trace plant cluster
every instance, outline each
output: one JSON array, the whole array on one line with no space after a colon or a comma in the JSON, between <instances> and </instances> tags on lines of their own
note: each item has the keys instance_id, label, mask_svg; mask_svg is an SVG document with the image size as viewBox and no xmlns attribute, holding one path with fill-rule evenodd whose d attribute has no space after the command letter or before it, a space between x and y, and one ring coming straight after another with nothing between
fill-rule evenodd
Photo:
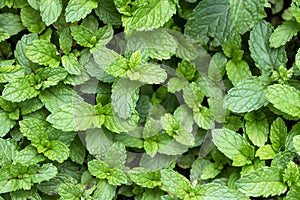
<instances>
[{"instance_id":1,"label":"plant cluster","mask_svg":"<svg viewBox=\"0 0 300 200\"><path fill-rule=\"evenodd\" d=\"M113 199L162 200L181 199L185 200L234 199L243 200L256 198L293 200L300 198L300 170L299 165L300 143L300 56L298 33L300 29L300 1L265 0L57 0L0 0L0 199L24 200L59 199L71 200L90 199L108 200Z\"/></svg>"}]
</instances>

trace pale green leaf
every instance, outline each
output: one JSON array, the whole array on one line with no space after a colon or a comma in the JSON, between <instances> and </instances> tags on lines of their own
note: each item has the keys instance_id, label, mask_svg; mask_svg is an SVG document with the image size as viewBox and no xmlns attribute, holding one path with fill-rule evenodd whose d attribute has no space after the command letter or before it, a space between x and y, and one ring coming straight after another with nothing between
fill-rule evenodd
<instances>
[{"instance_id":1,"label":"pale green leaf","mask_svg":"<svg viewBox=\"0 0 300 200\"><path fill-rule=\"evenodd\" d=\"M158 152L158 146L156 142L154 141L149 140L145 140L143 145L146 152L149 156L154 157L157 152Z\"/></svg>"},{"instance_id":2,"label":"pale green leaf","mask_svg":"<svg viewBox=\"0 0 300 200\"><path fill-rule=\"evenodd\" d=\"M45 40L35 40L26 46L26 57L32 61L33 62L38 64L47 66L49 65L55 67L59 66L60 62L60 58L59 56L55 45Z\"/></svg>"},{"instance_id":3,"label":"pale green leaf","mask_svg":"<svg viewBox=\"0 0 300 200\"><path fill-rule=\"evenodd\" d=\"M13 79L22 78L25 76L25 68L21 66L17 65L18 66L5 66L0 68L0 82L2 83L11 82Z\"/></svg>"},{"instance_id":4,"label":"pale green leaf","mask_svg":"<svg viewBox=\"0 0 300 200\"><path fill-rule=\"evenodd\" d=\"M294 35L295 37L300 30L300 24L294 21L285 21L285 22L277 27L270 37L270 46L274 48L277 48L284 45L293 38Z\"/></svg>"},{"instance_id":5,"label":"pale green leaf","mask_svg":"<svg viewBox=\"0 0 300 200\"><path fill-rule=\"evenodd\" d=\"M46 0L40 0L40 8L41 16L44 23L48 26L56 22L62 11L63 3L62 5L62 0L50 0L52 1Z\"/></svg>"},{"instance_id":6,"label":"pale green leaf","mask_svg":"<svg viewBox=\"0 0 300 200\"><path fill-rule=\"evenodd\" d=\"M106 152L112 145L113 144L112 139L109 138L103 131L103 129L91 129L87 131L85 140L87 151L88 149L89 153L97 158L102 158L104 157Z\"/></svg>"},{"instance_id":7,"label":"pale green leaf","mask_svg":"<svg viewBox=\"0 0 300 200\"><path fill-rule=\"evenodd\" d=\"M61 32L59 36L59 42L60 50L65 54L69 54L71 51L73 43L73 40L70 29L68 28L64 28Z\"/></svg>"},{"instance_id":8,"label":"pale green leaf","mask_svg":"<svg viewBox=\"0 0 300 200\"><path fill-rule=\"evenodd\" d=\"M123 119L129 118L131 113L133 113L139 96L138 95L138 89L142 84L142 83L135 81L130 81L130 80L126 78L122 78L116 82L112 90L112 97L111 95L112 101L112 105L114 112L116 112L118 116L122 118Z\"/></svg>"},{"instance_id":9,"label":"pale green leaf","mask_svg":"<svg viewBox=\"0 0 300 200\"><path fill-rule=\"evenodd\" d=\"M95 45L96 41L96 36L94 36L92 32L87 28L83 26L70 26L71 34L76 42L80 45L84 47L92 48Z\"/></svg>"},{"instance_id":10,"label":"pale green leaf","mask_svg":"<svg viewBox=\"0 0 300 200\"><path fill-rule=\"evenodd\" d=\"M273 106L283 112L295 117L300 117L300 106L299 108L300 102L300 92L295 88L288 85L275 84L267 87L267 98L269 102L273 104Z\"/></svg>"},{"instance_id":11,"label":"pale green leaf","mask_svg":"<svg viewBox=\"0 0 300 200\"><path fill-rule=\"evenodd\" d=\"M205 190L205 195L200 195L205 197L202 198L205 200L211 200L222 199L227 200L232 199L245 200L249 200L249 197L248 197L244 194L243 193L233 189L229 188L227 185L216 182L211 182L213 183L209 183L203 186ZM200 198L201 200L201 197Z\"/></svg>"},{"instance_id":12,"label":"pale green leaf","mask_svg":"<svg viewBox=\"0 0 300 200\"><path fill-rule=\"evenodd\" d=\"M201 107L201 104L203 100L204 96L203 92L201 89L201 87L194 82L190 83L186 86L183 89L183 97L185 102L189 107L195 111L199 110L199 107Z\"/></svg>"},{"instance_id":13,"label":"pale green leaf","mask_svg":"<svg viewBox=\"0 0 300 200\"><path fill-rule=\"evenodd\" d=\"M270 133L270 140L272 144L272 148L276 151L279 151L284 147L287 135L287 128L284 121L279 117L271 124Z\"/></svg>"},{"instance_id":14,"label":"pale green leaf","mask_svg":"<svg viewBox=\"0 0 300 200\"><path fill-rule=\"evenodd\" d=\"M240 82L233 88L229 90L227 95L226 96L226 102L228 109L234 112L240 113L249 112L255 110L257 110L262 107L268 104L267 97L266 98L267 90L266 83L261 79L258 77L253 77L244 80Z\"/></svg>"},{"instance_id":15,"label":"pale green leaf","mask_svg":"<svg viewBox=\"0 0 300 200\"><path fill-rule=\"evenodd\" d=\"M51 123L55 128L65 131L74 131L91 129L96 128L100 128L104 121L104 116L100 115L97 114L96 111L95 107L90 104L83 102L73 102L75 103L70 103L64 104L57 109L53 111L53 113L47 117L47 121Z\"/></svg>"},{"instance_id":16,"label":"pale green leaf","mask_svg":"<svg viewBox=\"0 0 300 200\"><path fill-rule=\"evenodd\" d=\"M19 102L36 97L39 93L34 84L31 83L30 76L29 78L28 76L23 78L14 80L14 81L7 84L6 84L4 89L2 93L3 98L12 102Z\"/></svg>"},{"instance_id":17,"label":"pale green leaf","mask_svg":"<svg viewBox=\"0 0 300 200\"><path fill-rule=\"evenodd\" d=\"M265 168L258 168L260 169L250 171L249 174L247 174L241 177L237 182L238 190L244 193L248 196L257 197L261 196L266 197L272 196L279 195L283 193L287 190L287 187L283 181L281 171L277 168L263 167Z\"/></svg>"},{"instance_id":18,"label":"pale green leaf","mask_svg":"<svg viewBox=\"0 0 300 200\"><path fill-rule=\"evenodd\" d=\"M272 33L272 25L264 21L262 21L256 25L250 33L249 47L250 49L252 59L254 60L256 65L260 70L263 76L264 75L270 75L273 69L277 69L281 65L286 63L287 59L287 58L284 46L276 49L270 47L269 39Z\"/></svg>"},{"instance_id":19,"label":"pale green leaf","mask_svg":"<svg viewBox=\"0 0 300 200\"><path fill-rule=\"evenodd\" d=\"M72 161L81 165L83 165L84 160L86 155L86 148L80 138L77 136L71 144L70 147L70 157Z\"/></svg>"},{"instance_id":20,"label":"pale green leaf","mask_svg":"<svg viewBox=\"0 0 300 200\"><path fill-rule=\"evenodd\" d=\"M190 132L186 130L182 127L177 131L177 133L178 134L174 135L175 140L179 143L187 146L193 146L195 142L195 139L194 135Z\"/></svg>"},{"instance_id":21,"label":"pale green leaf","mask_svg":"<svg viewBox=\"0 0 300 200\"><path fill-rule=\"evenodd\" d=\"M193 116L193 118L197 125L201 128L206 129L204 130L212 129L214 126L215 125L213 117L211 112L208 108L203 106L204 107L199 107L201 108L197 111L194 111Z\"/></svg>"},{"instance_id":22,"label":"pale green leaf","mask_svg":"<svg viewBox=\"0 0 300 200\"><path fill-rule=\"evenodd\" d=\"M10 13L3 13L1 14L0 15L0 29L4 31L10 35L11 36L16 34L23 30L25 27L22 25L20 16L16 14Z\"/></svg>"},{"instance_id":23,"label":"pale green leaf","mask_svg":"<svg viewBox=\"0 0 300 200\"><path fill-rule=\"evenodd\" d=\"M161 186L160 173L159 171L153 171L142 168L132 168L128 173L129 176L132 181L138 185L142 187L149 188L154 188L158 186Z\"/></svg>"},{"instance_id":24,"label":"pale green leaf","mask_svg":"<svg viewBox=\"0 0 300 200\"><path fill-rule=\"evenodd\" d=\"M273 159L276 154L273 149L271 145L268 144L264 146L260 146L258 150L257 150L255 155L257 158L258 156L260 160L268 160Z\"/></svg>"},{"instance_id":25,"label":"pale green leaf","mask_svg":"<svg viewBox=\"0 0 300 200\"><path fill-rule=\"evenodd\" d=\"M69 148L63 143L59 141L53 140L55 141L51 141L48 148L44 153L45 156L51 160L56 161L60 163L62 163L66 160L68 159L69 155Z\"/></svg>"},{"instance_id":26,"label":"pale green leaf","mask_svg":"<svg viewBox=\"0 0 300 200\"><path fill-rule=\"evenodd\" d=\"M180 198L184 198L192 189L190 185L190 182L184 176L173 170L169 169L162 169L161 172L161 177L162 185L161 189L167 192L172 193L176 196Z\"/></svg>"},{"instance_id":27,"label":"pale green leaf","mask_svg":"<svg viewBox=\"0 0 300 200\"><path fill-rule=\"evenodd\" d=\"M138 8L132 14L132 16L128 17L122 17L123 25L125 27L125 31L133 30L142 31L148 31L163 26L176 12L176 4L171 0L149 0L145 5Z\"/></svg>"},{"instance_id":28,"label":"pale green leaf","mask_svg":"<svg viewBox=\"0 0 300 200\"><path fill-rule=\"evenodd\" d=\"M105 156L104 156L103 160L110 168L123 169L126 161L126 150L125 145L119 142L115 142L117 143L112 144L109 149L105 152Z\"/></svg>"},{"instance_id":29,"label":"pale green leaf","mask_svg":"<svg viewBox=\"0 0 300 200\"><path fill-rule=\"evenodd\" d=\"M9 114L5 112L1 111L0 112L0 125L1 123L0 130L0 137L4 137L14 126L15 125L15 121L10 119L9 116Z\"/></svg>"},{"instance_id":30,"label":"pale green leaf","mask_svg":"<svg viewBox=\"0 0 300 200\"><path fill-rule=\"evenodd\" d=\"M92 9L97 8L98 4L98 2L94 0L70 0L67 5L65 14L66 18L66 22L70 22L72 23L86 17L90 12L91 14Z\"/></svg>"},{"instance_id":31,"label":"pale green leaf","mask_svg":"<svg viewBox=\"0 0 300 200\"><path fill-rule=\"evenodd\" d=\"M127 71L127 75L129 79L134 81L138 81L149 84L159 84L165 81L167 77L167 74L164 69L162 69L159 65L149 64L144 64L146 65L141 65L131 70Z\"/></svg>"},{"instance_id":32,"label":"pale green leaf","mask_svg":"<svg viewBox=\"0 0 300 200\"><path fill-rule=\"evenodd\" d=\"M226 128L224 128L221 130L216 129L212 131L213 142L221 152L225 154L228 158L232 159L234 163L232 164L235 166L242 166L246 164L251 164L254 157L254 147L249 144L246 140L246 139L237 133Z\"/></svg>"},{"instance_id":33,"label":"pale green leaf","mask_svg":"<svg viewBox=\"0 0 300 200\"><path fill-rule=\"evenodd\" d=\"M168 59L175 54L177 47L177 42L175 39L167 30L163 29L157 29L159 30L155 30L143 32L134 32L130 34L127 40L127 50L131 52L133 52L140 51L142 55L145 55L151 58L159 59L160 60L164 59Z\"/></svg>"},{"instance_id":34,"label":"pale green leaf","mask_svg":"<svg viewBox=\"0 0 300 200\"><path fill-rule=\"evenodd\" d=\"M202 171L200 179L201 178L203 180L211 179L216 177L216 176L222 172L220 171L222 170L218 169L218 164L214 163L208 163L210 164L206 165Z\"/></svg>"},{"instance_id":35,"label":"pale green leaf","mask_svg":"<svg viewBox=\"0 0 300 200\"><path fill-rule=\"evenodd\" d=\"M293 145L299 155L300 155L300 135L297 135L293 137Z\"/></svg>"},{"instance_id":36,"label":"pale green leaf","mask_svg":"<svg viewBox=\"0 0 300 200\"><path fill-rule=\"evenodd\" d=\"M63 67L67 70L69 74L78 75L82 74L81 73L81 70L83 70L83 66L81 66L76 57L73 53L70 53L70 54L62 56L61 60L62 62Z\"/></svg>"},{"instance_id":37,"label":"pale green leaf","mask_svg":"<svg viewBox=\"0 0 300 200\"><path fill-rule=\"evenodd\" d=\"M10 37L9 33L8 33L4 30L0 28L0 42L4 41Z\"/></svg>"},{"instance_id":38,"label":"pale green leaf","mask_svg":"<svg viewBox=\"0 0 300 200\"><path fill-rule=\"evenodd\" d=\"M233 85L236 86L240 82L251 77L252 75L249 66L247 62L243 60L236 61L232 60L230 60L226 65L226 69L227 75Z\"/></svg>"},{"instance_id":39,"label":"pale green leaf","mask_svg":"<svg viewBox=\"0 0 300 200\"><path fill-rule=\"evenodd\" d=\"M6 139L4 139L0 138L0 155L1 153L0 161L0 165L1 167L10 165L13 161L17 155L18 153L16 149L16 148L13 143Z\"/></svg>"},{"instance_id":40,"label":"pale green leaf","mask_svg":"<svg viewBox=\"0 0 300 200\"><path fill-rule=\"evenodd\" d=\"M259 146L263 146L267 142L269 133L269 125L268 120L263 113L259 112L255 113L247 113L245 116L246 121L245 126L245 131L250 140L254 145Z\"/></svg>"},{"instance_id":41,"label":"pale green leaf","mask_svg":"<svg viewBox=\"0 0 300 200\"><path fill-rule=\"evenodd\" d=\"M232 20L232 22L236 30L241 34L243 34L248 31L255 25L263 18L266 16L264 9L265 0L245 0L241 1L237 0L230 0L230 16Z\"/></svg>"},{"instance_id":42,"label":"pale green leaf","mask_svg":"<svg viewBox=\"0 0 300 200\"><path fill-rule=\"evenodd\" d=\"M116 189L117 187L110 184L105 180L100 180L97 185L96 188L96 189L93 194L93 198L96 199L100 199L111 200L115 197L116 193Z\"/></svg>"}]
</instances>

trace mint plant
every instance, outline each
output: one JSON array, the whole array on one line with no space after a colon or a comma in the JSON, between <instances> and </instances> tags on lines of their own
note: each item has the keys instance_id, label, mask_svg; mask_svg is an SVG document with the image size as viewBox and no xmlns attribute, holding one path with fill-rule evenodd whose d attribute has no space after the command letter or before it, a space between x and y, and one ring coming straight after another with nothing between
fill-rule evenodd
<instances>
[{"instance_id":1,"label":"mint plant","mask_svg":"<svg viewBox=\"0 0 300 200\"><path fill-rule=\"evenodd\" d=\"M0 199L33 199L38 200L47 199L97 199L101 200L120 199L152 200L263 199L300 199L300 171L299 166L300 144L300 81L300 54L298 36L300 29L300 1L266 0L72 0L0 0Z\"/></svg>"}]
</instances>

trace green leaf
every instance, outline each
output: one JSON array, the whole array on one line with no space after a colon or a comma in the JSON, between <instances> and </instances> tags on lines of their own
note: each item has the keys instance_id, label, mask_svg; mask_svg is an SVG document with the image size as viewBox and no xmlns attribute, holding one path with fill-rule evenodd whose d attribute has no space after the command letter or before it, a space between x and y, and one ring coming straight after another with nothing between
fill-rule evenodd
<instances>
[{"instance_id":1,"label":"green leaf","mask_svg":"<svg viewBox=\"0 0 300 200\"><path fill-rule=\"evenodd\" d=\"M184 176L173 170L167 169L162 169L161 172L161 177L162 185L161 189L169 193L171 193L180 198L184 198L192 189L190 185L190 182Z\"/></svg>"},{"instance_id":2,"label":"green leaf","mask_svg":"<svg viewBox=\"0 0 300 200\"><path fill-rule=\"evenodd\" d=\"M159 65L149 64L144 64L146 65L141 65L129 71L127 71L127 75L129 79L134 81L138 81L149 84L159 84L165 81L167 77L167 74L164 69L162 69Z\"/></svg>"},{"instance_id":3,"label":"green leaf","mask_svg":"<svg viewBox=\"0 0 300 200\"><path fill-rule=\"evenodd\" d=\"M141 168L132 168L128 173L129 176L132 181L138 185L145 188L154 188L158 186L158 187L162 185L160 178L160 171L152 171L147 169Z\"/></svg>"},{"instance_id":4,"label":"green leaf","mask_svg":"<svg viewBox=\"0 0 300 200\"><path fill-rule=\"evenodd\" d=\"M253 26L257 24L260 20L266 16L264 9L265 0L245 0L241 2L238 0L230 0L230 16L234 26L237 31L241 34L243 34L250 30Z\"/></svg>"},{"instance_id":5,"label":"green leaf","mask_svg":"<svg viewBox=\"0 0 300 200\"><path fill-rule=\"evenodd\" d=\"M72 23L86 17L90 12L91 14L92 9L97 8L98 4L98 2L93 0L83 0L85 1L77 0L70 0L67 5L65 14L66 18L66 22L70 22Z\"/></svg>"},{"instance_id":6,"label":"green leaf","mask_svg":"<svg viewBox=\"0 0 300 200\"><path fill-rule=\"evenodd\" d=\"M17 151L16 148L13 143L8 140L7 140L0 138L0 152L2 156L0 158L0 165L1 167L10 165L13 161L17 155Z\"/></svg>"},{"instance_id":7,"label":"green leaf","mask_svg":"<svg viewBox=\"0 0 300 200\"><path fill-rule=\"evenodd\" d=\"M272 34L269 40L270 42L270 46L274 48L277 48L284 45L293 38L294 35L295 37L300 30L300 24L294 21L286 21L282 23L284 24L279 25Z\"/></svg>"},{"instance_id":8,"label":"green leaf","mask_svg":"<svg viewBox=\"0 0 300 200\"><path fill-rule=\"evenodd\" d=\"M246 139L237 133L226 128L224 128L221 130L216 129L212 131L213 142L222 153L223 153L229 158L233 160L233 166L242 166L247 164L251 164L254 157L254 147L249 144L246 140Z\"/></svg>"},{"instance_id":9,"label":"green leaf","mask_svg":"<svg viewBox=\"0 0 300 200\"><path fill-rule=\"evenodd\" d=\"M206 165L202 171L200 179L201 178L203 180L211 179L216 177L216 176L222 172L220 171L222 170L218 169L218 164L214 163L208 163L210 164Z\"/></svg>"},{"instance_id":10,"label":"green leaf","mask_svg":"<svg viewBox=\"0 0 300 200\"><path fill-rule=\"evenodd\" d=\"M229 1L217 0L204 0L199 3L193 11L188 20L185 26L185 34L194 39L198 40L202 43L208 43L210 37L214 38L213 45L217 46L223 43L228 39L229 39L234 32L232 24L229 18L229 12L230 6Z\"/></svg>"},{"instance_id":11,"label":"green leaf","mask_svg":"<svg viewBox=\"0 0 300 200\"><path fill-rule=\"evenodd\" d=\"M268 160L273 159L276 154L273 149L271 145L268 144L264 146L260 146L258 150L257 150L255 155L257 158L258 156L260 160Z\"/></svg>"},{"instance_id":12,"label":"green leaf","mask_svg":"<svg viewBox=\"0 0 300 200\"><path fill-rule=\"evenodd\" d=\"M59 66L60 62L60 58L58 55L58 53L55 45L45 40L35 40L26 46L26 57L32 61L33 62L41 65L50 66L48 65L55 67Z\"/></svg>"},{"instance_id":13,"label":"green leaf","mask_svg":"<svg viewBox=\"0 0 300 200\"><path fill-rule=\"evenodd\" d=\"M23 101L27 99L31 99L35 97L39 94L39 90L37 90L36 85L32 83L31 79L32 78L28 76L23 78L22 78L14 80L14 81L7 84L6 84L4 89L2 93L3 98L9 101L14 102L19 102Z\"/></svg>"},{"instance_id":14,"label":"green leaf","mask_svg":"<svg viewBox=\"0 0 300 200\"><path fill-rule=\"evenodd\" d=\"M0 29L0 42L4 41L10 37L10 35L4 30Z\"/></svg>"},{"instance_id":15,"label":"green leaf","mask_svg":"<svg viewBox=\"0 0 300 200\"><path fill-rule=\"evenodd\" d=\"M103 23L104 21L104 24L109 24L117 26L121 26L122 22L121 21L121 14L119 13L118 12L113 2L113 0L99 0L99 4L97 8L95 9L94 9L96 14Z\"/></svg>"},{"instance_id":16,"label":"green leaf","mask_svg":"<svg viewBox=\"0 0 300 200\"><path fill-rule=\"evenodd\" d=\"M273 104L273 106L283 112L295 117L300 117L300 106L299 108L300 102L300 92L295 88L287 85L275 84L274 85L268 86L267 93L267 98L269 102Z\"/></svg>"},{"instance_id":17,"label":"green leaf","mask_svg":"<svg viewBox=\"0 0 300 200\"><path fill-rule=\"evenodd\" d=\"M259 112L251 113L247 113L245 116L246 121L245 126L245 130L247 135L253 144L257 146L263 146L267 142L269 133L269 126L268 119L266 118L264 113L257 111Z\"/></svg>"},{"instance_id":18,"label":"green leaf","mask_svg":"<svg viewBox=\"0 0 300 200\"><path fill-rule=\"evenodd\" d=\"M156 142L154 141L149 140L145 140L143 145L146 152L149 156L154 157L157 152L158 152L158 146Z\"/></svg>"},{"instance_id":19,"label":"green leaf","mask_svg":"<svg viewBox=\"0 0 300 200\"><path fill-rule=\"evenodd\" d=\"M25 76L25 68L21 66L17 65L18 66L5 66L0 68L0 82L2 83L11 82L13 79L22 78Z\"/></svg>"},{"instance_id":20,"label":"green leaf","mask_svg":"<svg viewBox=\"0 0 300 200\"><path fill-rule=\"evenodd\" d=\"M176 4L171 0L150 0L144 5L137 8L132 14L132 16L128 17L122 17L123 25L125 27L125 31L135 30L140 31L147 31L155 29L160 27L164 25L176 12Z\"/></svg>"},{"instance_id":21,"label":"green leaf","mask_svg":"<svg viewBox=\"0 0 300 200\"><path fill-rule=\"evenodd\" d=\"M47 117L47 121L51 123L53 127L64 131L74 131L91 129L96 128L100 128L104 121L104 116L100 115L97 114L96 111L95 107L90 104L83 102L73 102L75 103L70 103L64 104L57 109L53 111L54 112Z\"/></svg>"},{"instance_id":22,"label":"green leaf","mask_svg":"<svg viewBox=\"0 0 300 200\"><path fill-rule=\"evenodd\" d=\"M293 137L293 145L299 155L300 155L300 135L297 135Z\"/></svg>"},{"instance_id":23,"label":"green leaf","mask_svg":"<svg viewBox=\"0 0 300 200\"><path fill-rule=\"evenodd\" d=\"M44 153L45 156L51 160L56 161L60 163L62 163L66 160L68 159L69 155L69 148L63 143L59 141L51 141L48 149Z\"/></svg>"},{"instance_id":24,"label":"green leaf","mask_svg":"<svg viewBox=\"0 0 300 200\"><path fill-rule=\"evenodd\" d=\"M249 47L250 49L252 59L254 60L256 65L260 70L263 76L264 75L270 75L272 71L274 68L276 69L281 65L286 63L287 59L286 53L284 47L276 48L278 49L272 48L270 46L269 39L272 33L272 25L264 21L259 23L258 23L250 33ZM260 59L263 57L265 59Z\"/></svg>"},{"instance_id":25,"label":"green leaf","mask_svg":"<svg viewBox=\"0 0 300 200\"><path fill-rule=\"evenodd\" d=\"M33 164L36 164L45 160L46 159L44 155L39 154L36 148L30 145L19 151L14 159L14 164L17 163L19 163L25 166L29 166Z\"/></svg>"},{"instance_id":26,"label":"green leaf","mask_svg":"<svg viewBox=\"0 0 300 200\"><path fill-rule=\"evenodd\" d=\"M199 106L200 107L204 97L204 95L199 85L197 85L194 81L183 88L183 97L185 102L189 107L195 111L199 110Z\"/></svg>"},{"instance_id":27,"label":"green leaf","mask_svg":"<svg viewBox=\"0 0 300 200\"><path fill-rule=\"evenodd\" d=\"M283 199L286 200L297 200L300 194L300 187L298 186L293 186L295 187L291 187L291 188L288 192L285 198Z\"/></svg>"},{"instance_id":28,"label":"green leaf","mask_svg":"<svg viewBox=\"0 0 300 200\"><path fill-rule=\"evenodd\" d=\"M296 163L295 163L292 161L290 161L286 167L283 174L283 178L284 182L288 184L289 187L292 187L295 183L295 185L299 186L300 172L299 168Z\"/></svg>"},{"instance_id":29,"label":"green leaf","mask_svg":"<svg viewBox=\"0 0 300 200\"><path fill-rule=\"evenodd\" d=\"M1 123L0 130L0 137L4 137L14 126L15 125L15 121L10 119L8 114L6 112L0 111L0 125Z\"/></svg>"},{"instance_id":30,"label":"green leaf","mask_svg":"<svg viewBox=\"0 0 300 200\"><path fill-rule=\"evenodd\" d=\"M83 141L77 136L71 144L70 149L70 157L72 161L81 165L83 165L84 160L86 155L86 149L84 145L83 146Z\"/></svg>"},{"instance_id":31,"label":"green leaf","mask_svg":"<svg viewBox=\"0 0 300 200\"><path fill-rule=\"evenodd\" d=\"M61 197L61 199L71 199L73 200L82 198L82 194L83 192L82 187L79 186L81 185L75 185L68 183L63 183L58 186L58 193Z\"/></svg>"},{"instance_id":32,"label":"green leaf","mask_svg":"<svg viewBox=\"0 0 300 200\"><path fill-rule=\"evenodd\" d=\"M28 6L21 8L20 17L21 15L21 20L24 26L31 32L37 33L41 33L45 28L46 26L44 22L42 20L39 11L36 10L29 6Z\"/></svg>"},{"instance_id":33,"label":"green leaf","mask_svg":"<svg viewBox=\"0 0 300 200\"><path fill-rule=\"evenodd\" d=\"M251 78L252 74L250 70L249 66L247 62L243 60L236 61L232 60L230 60L226 65L226 69L227 75L233 85L237 87L238 83L249 78Z\"/></svg>"},{"instance_id":34,"label":"green leaf","mask_svg":"<svg viewBox=\"0 0 300 200\"><path fill-rule=\"evenodd\" d=\"M100 180L97 185L93 195L94 200L95 199L99 199L112 200L116 195L116 186L114 186L110 184L105 180Z\"/></svg>"},{"instance_id":35,"label":"green leaf","mask_svg":"<svg viewBox=\"0 0 300 200\"><path fill-rule=\"evenodd\" d=\"M62 56L61 60L62 62L63 67L67 70L69 74L78 75L82 74L81 73L81 70L83 70L83 68L78 61L76 57L73 53L70 53L70 54Z\"/></svg>"},{"instance_id":36,"label":"green leaf","mask_svg":"<svg viewBox=\"0 0 300 200\"><path fill-rule=\"evenodd\" d=\"M117 115L123 119L129 118L132 112L133 113L134 112L137 101L139 96L138 95L138 88L143 84L139 82L135 81L131 81L127 78L121 78L116 82L112 90L112 97L111 95L112 101L112 106L114 111Z\"/></svg>"},{"instance_id":37,"label":"green leaf","mask_svg":"<svg viewBox=\"0 0 300 200\"><path fill-rule=\"evenodd\" d=\"M249 174L247 174L241 177L237 182L238 190L244 193L248 196L256 197L260 196L267 197L272 196L279 195L283 193L287 190L287 187L283 181L281 171L277 168L267 167L263 167L265 168L258 168L260 169L250 171Z\"/></svg>"},{"instance_id":38,"label":"green leaf","mask_svg":"<svg viewBox=\"0 0 300 200\"><path fill-rule=\"evenodd\" d=\"M244 194L236 190L228 188L228 186L224 184L221 184L217 182L214 182L204 185L205 193L205 195L200 195L205 197L203 198L206 199L211 200L218 199L234 199L245 200L249 200L249 198Z\"/></svg>"},{"instance_id":39,"label":"green leaf","mask_svg":"<svg viewBox=\"0 0 300 200\"><path fill-rule=\"evenodd\" d=\"M73 44L73 40L70 29L68 28L64 28L60 34L59 37L59 43L60 49L63 53L68 54L72 51L71 50Z\"/></svg>"},{"instance_id":40,"label":"green leaf","mask_svg":"<svg viewBox=\"0 0 300 200\"><path fill-rule=\"evenodd\" d=\"M10 35L10 36L15 35L24 29L25 27L22 25L20 16L16 14L10 13L3 13L1 14L0 15L0 29L4 31Z\"/></svg>"},{"instance_id":41,"label":"green leaf","mask_svg":"<svg viewBox=\"0 0 300 200\"><path fill-rule=\"evenodd\" d=\"M84 47L86 47L90 48L94 47L96 40L96 38L91 31L87 28L83 26L70 26L71 34L76 42L80 45Z\"/></svg>"},{"instance_id":42,"label":"green leaf","mask_svg":"<svg viewBox=\"0 0 300 200\"><path fill-rule=\"evenodd\" d=\"M271 124L270 133L270 140L272 144L272 148L277 152L284 148L285 143L287 135L287 128L284 121L279 117Z\"/></svg>"},{"instance_id":43,"label":"green leaf","mask_svg":"<svg viewBox=\"0 0 300 200\"><path fill-rule=\"evenodd\" d=\"M168 59L175 54L177 47L177 42L173 36L167 30L163 29L159 29L150 31L142 32L138 32L136 31L130 34L128 39L127 40L127 49L129 52L133 52L140 51L142 55L146 55L146 56L151 58L155 58L159 60L166 59ZM170 1L168 0L163 0L166 1Z\"/></svg>"},{"instance_id":44,"label":"green leaf","mask_svg":"<svg viewBox=\"0 0 300 200\"><path fill-rule=\"evenodd\" d=\"M206 130L211 129L213 128L215 124L214 121L211 111L207 108L203 106L204 107L199 107L201 108L197 111L194 111L193 120L194 118L194 120L200 128L202 128Z\"/></svg>"},{"instance_id":45,"label":"green leaf","mask_svg":"<svg viewBox=\"0 0 300 200\"><path fill-rule=\"evenodd\" d=\"M126 184L127 182L127 177L124 172L118 169L113 168L109 168L103 161L97 160L93 160L89 162L88 163L88 168L91 174L95 176L100 179L107 179L110 184L113 185L118 186L116 185Z\"/></svg>"},{"instance_id":46,"label":"green leaf","mask_svg":"<svg viewBox=\"0 0 300 200\"><path fill-rule=\"evenodd\" d=\"M56 22L62 11L62 6L63 8L62 1L60 0L50 0L52 1L44 0L40 0L40 8L41 16L44 23L48 26Z\"/></svg>"},{"instance_id":47,"label":"green leaf","mask_svg":"<svg viewBox=\"0 0 300 200\"><path fill-rule=\"evenodd\" d=\"M62 105L69 103L75 102L79 102L83 101L82 97L77 94L73 89L65 85L61 84L43 91L39 94L39 97L45 106L50 112L54 112L54 110L56 110Z\"/></svg>"},{"instance_id":48,"label":"green leaf","mask_svg":"<svg viewBox=\"0 0 300 200\"><path fill-rule=\"evenodd\" d=\"M266 97L267 91L266 84L261 78L257 77L253 77L244 80L240 82L233 88L229 90L227 95L226 96L226 102L228 109L234 112L239 113L249 112L255 110L257 110L262 107L268 104L267 98Z\"/></svg>"},{"instance_id":49,"label":"green leaf","mask_svg":"<svg viewBox=\"0 0 300 200\"><path fill-rule=\"evenodd\" d=\"M110 146L110 147L105 153L103 160L107 165L107 166L111 168L122 169L124 168L126 160L126 149L125 145L119 142L117 142Z\"/></svg>"}]
</instances>

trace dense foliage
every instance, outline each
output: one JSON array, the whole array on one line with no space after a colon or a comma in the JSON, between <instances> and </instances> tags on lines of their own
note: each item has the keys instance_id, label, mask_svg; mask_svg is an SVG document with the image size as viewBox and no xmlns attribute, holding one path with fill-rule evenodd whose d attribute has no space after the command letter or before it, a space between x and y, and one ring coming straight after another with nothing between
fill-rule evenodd
<instances>
[{"instance_id":1,"label":"dense foliage","mask_svg":"<svg viewBox=\"0 0 300 200\"><path fill-rule=\"evenodd\" d=\"M196 200L236 199L241 200L254 198L295 200L300 198L300 171L299 167L300 141L300 56L298 36L300 29L300 1L266 0L38 0L0 0L0 199L26 200L55 199L94 199L107 200L114 199L169 200L173 199Z\"/></svg>"}]
</instances>

